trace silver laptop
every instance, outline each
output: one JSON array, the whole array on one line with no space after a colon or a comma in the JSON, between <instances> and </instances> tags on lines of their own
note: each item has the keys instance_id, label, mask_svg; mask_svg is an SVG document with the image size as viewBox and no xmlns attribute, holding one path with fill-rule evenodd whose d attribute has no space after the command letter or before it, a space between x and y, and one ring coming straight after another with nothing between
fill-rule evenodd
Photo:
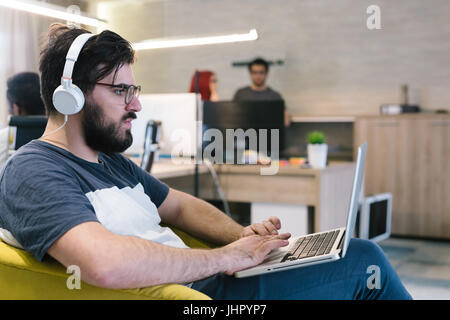
<instances>
[{"instance_id":1,"label":"silver laptop","mask_svg":"<svg viewBox=\"0 0 450 320\"><path fill-rule=\"evenodd\" d=\"M358 208L358 198L360 193L364 172L367 146L367 142L358 148L356 166L354 176L346 227L339 228L327 231L296 237L289 239L289 245L272 251L260 265L251 268L239 271L234 273L235 277L239 278L280 271L334 261L344 257L348 248L349 243L354 233L354 230Z\"/></svg>"}]
</instances>

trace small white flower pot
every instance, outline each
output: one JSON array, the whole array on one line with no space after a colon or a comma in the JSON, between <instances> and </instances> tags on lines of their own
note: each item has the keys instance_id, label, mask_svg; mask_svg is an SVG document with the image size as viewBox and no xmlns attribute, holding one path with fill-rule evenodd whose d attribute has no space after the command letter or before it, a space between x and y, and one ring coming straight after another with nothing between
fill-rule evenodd
<instances>
[{"instance_id":1,"label":"small white flower pot","mask_svg":"<svg viewBox=\"0 0 450 320\"><path fill-rule=\"evenodd\" d=\"M314 168L321 169L326 167L327 158L327 154L328 148L327 144L308 144L307 148L308 160L308 161L312 168Z\"/></svg>"}]
</instances>

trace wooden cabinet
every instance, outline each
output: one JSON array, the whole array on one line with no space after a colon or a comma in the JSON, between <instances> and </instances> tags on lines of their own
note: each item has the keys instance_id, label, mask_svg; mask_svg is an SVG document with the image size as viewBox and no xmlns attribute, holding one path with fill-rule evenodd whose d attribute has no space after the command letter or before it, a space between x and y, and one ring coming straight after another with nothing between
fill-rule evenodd
<instances>
[{"instance_id":1,"label":"wooden cabinet","mask_svg":"<svg viewBox=\"0 0 450 320\"><path fill-rule=\"evenodd\" d=\"M393 194L392 234L441 238L450 238L450 115L411 114L394 116L367 116L359 117L355 120L354 137L355 147L366 141L368 142L365 182L365 195L389 192Z\"/></svg>"}]
</instances>

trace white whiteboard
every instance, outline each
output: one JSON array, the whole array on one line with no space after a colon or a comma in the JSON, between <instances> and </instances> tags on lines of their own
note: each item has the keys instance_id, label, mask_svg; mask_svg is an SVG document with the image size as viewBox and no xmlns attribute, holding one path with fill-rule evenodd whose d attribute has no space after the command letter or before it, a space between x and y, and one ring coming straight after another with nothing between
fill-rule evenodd
<instances>
[{"instance_id":1,"label":"white whiteboard","mask_svg":"<svg viewBox=\"0 0 450 320\"><path fill-rule=\"evenodd\" d=\"M183 156L195 156L197 142L201 134L201 124L196 123L197 117L197 113L196 108L198 103L199 109L198 117L202 120L201 109L201 102L200 95L193 93L179 93L175 94L145 94L138 96L142 106L142 111L136 113L137 119L133 120L131 132L133 136L133 144L124 153L137 154L141 155L143 152L146 126L149 120L157 120L162 122L159 141L160 147L159 154L171 154L176 150L182 150Z\"/></svg>"}]
</instances>

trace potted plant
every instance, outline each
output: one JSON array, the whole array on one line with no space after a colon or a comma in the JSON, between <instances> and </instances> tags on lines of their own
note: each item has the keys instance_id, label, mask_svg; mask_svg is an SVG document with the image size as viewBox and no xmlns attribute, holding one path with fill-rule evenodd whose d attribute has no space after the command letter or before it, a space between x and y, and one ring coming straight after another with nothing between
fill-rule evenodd
<instances>
[{"instance_id":1,"label":"potted plant","mask_svg":"<svg viewBox=\"0 0 450 320\"><path fill-rule=\"evenodd\" d=\"M326 143L326 137L324 133L319 131L313 131L308 133L307 137L308 143L307 149L308 161L312 168L318 168L318 169L326 167L328 147Z\"/></svg>"}]
</instances>

